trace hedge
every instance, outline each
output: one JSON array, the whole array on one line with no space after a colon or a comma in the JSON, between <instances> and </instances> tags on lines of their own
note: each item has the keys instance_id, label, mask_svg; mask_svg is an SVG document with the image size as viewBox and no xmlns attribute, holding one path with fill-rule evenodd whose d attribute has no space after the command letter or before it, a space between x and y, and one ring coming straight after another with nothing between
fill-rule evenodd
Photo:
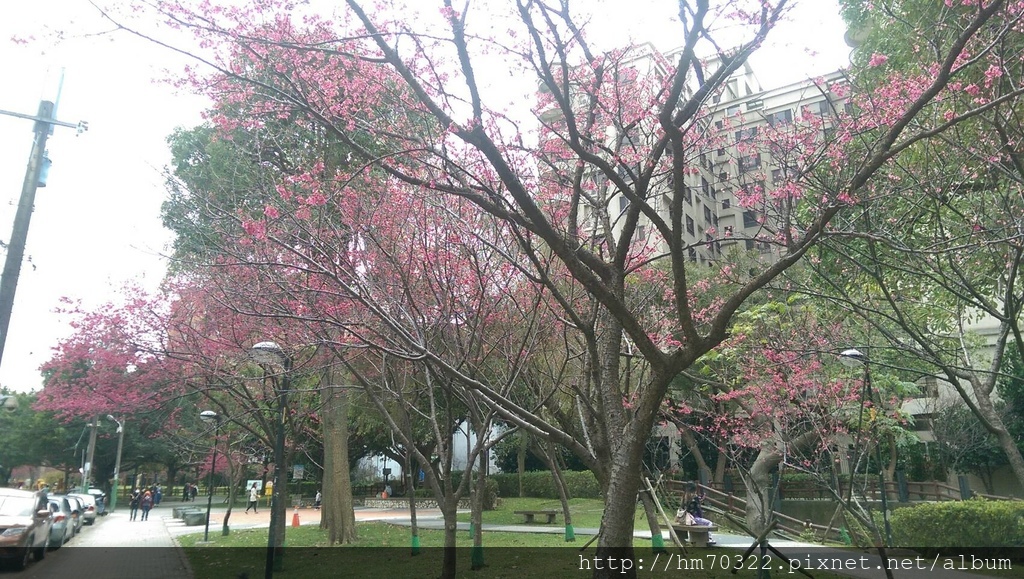
<instances>
[{"instance_id":1,"label":"hedge","mask_svg":"<svg viewBox=\"0 0 1024 579\"><path fill-rule=\"evenodd\" d=\"M566 482L570 498L602 498L601 490L593 473L589 471L563 471L562 474ZM525 497L552 499L558 499L559 495L555 487L553 476L550 471L530 471L523 473L523 491ZM519 475L515 473L503 473L490 476L497 484L500 497L519 497Z\"/></svg>"},{"instance_id":2,"label":"hedge","mask_svg":"<svg viewBox=\"0 0 1024 579\"><path fill-rule=\"evenodd\" d=\"M893 533L893 540L896 545L934 554L944 548L956 547L991 548L1019 547L1024 546L1024 501L993 501L980 498L975 498L967 501L952 501L923 504L895 509L889 517Z\"/></svg>"},{"instance_id":3,"label":"hedge","mask_svg":"<svg viewBox=\"0 0 1024 579\"><path fill-rule=\"evenodd\" d=\"M497 504L497 499L500 495L497 483L490 478L485 480L485 493L483 499L483 510L492 510L496 508ZM431 488L424 481L415 491L415 497L435 500L437 500ZM452 483L453 487L457 487L461 481L462 471L452 472Z\"/></svg>"}]
</instances>

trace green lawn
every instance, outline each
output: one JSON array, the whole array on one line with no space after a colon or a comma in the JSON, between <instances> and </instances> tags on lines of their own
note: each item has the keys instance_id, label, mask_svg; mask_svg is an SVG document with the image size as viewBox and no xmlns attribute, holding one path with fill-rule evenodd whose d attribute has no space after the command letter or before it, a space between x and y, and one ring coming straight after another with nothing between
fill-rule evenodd
<instances>
[{"instance_id":1,"label":"green lawn","mask_svg":"<svg viewBox=\"0 0 1024 579\"><path fill-rule=\"evenodd\" d=\"M440 530L420 530L421 552L416 557L410 554L410 528L376 522L358 524L359 540L353 545L328 547L325 533L314 526L288 528L282 575L310 579L345 577L396 579L408 577L436 577L441 570L443 534ZM581 552L587 538L579 537L575 543L566 543L560 534L543 534L488 532L484 535L484 568L472 572L473 579L525 579L535 577L558 579L590 577L587 565L593 567L594 545ZM196 577L202 579L261 575L264 569L267 532L262 530L233 532L229 537L211 536L214 543L209 546L193 546L203 535L190 535L181 538ZM685 555L675 549L656 555L644 541L638 541L633 564L648 570L657 559L658 572L664 572L667 564L671 575L699 579L753 579L757 575L753 569L745 569L734 575L720 567L723 561L732 562L741 555L737 550L688 548ZM458 534L457 568L459 576L469 576L471 564L471 539L466 531ZM815 573L816 579L838 579L838 575ZM771 562L776 570L780 562Z\"/></svg>"},{"instance_id":2,"label":"green lawn","mask_svg":"<svg viewBox=\"0 0 1024 579\"><path fill-rule=\"evenodd\" d=\"M520 510L554 510L558 513L555 523L549 526L564 527L565 522L560 501L555 499L521 498L502 498L500 506L496 510L482 512L482 519L484 524L518 525L524 523L524 517L513 513ZM603 502L598 499L572 499L568 502L574 527L579 528L584 527L599 528L603 511ZM638 528L647 528L646 519L642 507L638 507L635 522ZM469 512L458 514L458 522L468 522L472 519ZM542 523L533 523L542 526L546 526Z\"/></svg>"},{"instance_id":3,"label":"green lawn","mask_svg":"<svg viewBox=\"0 0 1024 579\"><path fill-rule=\"evenodd\" d=\"M357 525L358 539L354 544L330 547L325 532L314 526L288 527L282 575L307 579L346 577L398 579L406 577L437 577L442 566L443 531L423 529L419 531L420 553L412 557L410 527L367 521ZM473 579L583 578L592 575L586 568L594 554L594 546L581 550L592 537L579 535L574 542L566 543L562 533L513 533L488 531L483 534L484 569L472 571ZM201 533L179 537L198 579L263 575L266 557L267 529L232 531L228 537L212 533L210 545L196 545L203 538ZM719 548L704 549L688 548L685 553L674 548L660 554L652 553L649 541L637 539L634 565L649 573L656 559L659 571L681 576L697 579L754 579L756 569L746 568L734 575L722 567L723 562L733 563L742 556L739 550ZM483 522L497 524L522 524L522 516L513 514L517 510L561 510L559 502L540 499L503 499L499 509L483 513ZM599 527L602 509L600 500L575 499L569 503L575 527ZM459 577L470 574L472 539L467 531L461 529L458 533L457 567ZM776 576L788 575L780 562L772 561L770 565ZM815 571L814 579L839 579L840 575ZM1006 573L986 572L989 576L1014 577L1020 573L1017 569ZM642 509L638 507L637 528L646 528ZM564 528L561 513L552 528ZM459 514L459 522L469 522L469 513Z\"/></svg>"}]
</instances>

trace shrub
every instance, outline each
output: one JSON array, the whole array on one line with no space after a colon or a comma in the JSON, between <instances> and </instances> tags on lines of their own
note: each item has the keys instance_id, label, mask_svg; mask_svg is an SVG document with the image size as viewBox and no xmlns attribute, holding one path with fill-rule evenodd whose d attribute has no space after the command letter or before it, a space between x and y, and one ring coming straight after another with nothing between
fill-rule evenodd
<instances>
[{"instance_id":1,"label":"shrub","mask_svg":"<svg viewBox=\"0 0 1024 579\"><path fill-rule=\"evenodd\" d=\"M555 487L553 477L550 471L532 471L523 473L523 492L525 497L552 499L558 499L559 495ZM601 498L601 491L594 474L589 471L563 471L562 474L566 481L570 498ZM514 473L504 473L490 476L496 483L500 497L519 497L519 482L518 475Z\"/></svg>"},{"instance_id":2,"label":"shrub","mask_svg":"<svg viewBox=\"0 0 1024 579\"><path fill-rule=\"evenodd\" d=\"M896 509L890 517L894 543L898 546L908 547L934 554L944 547L983 547L990 548L1019 547L1024 545L1024 502L1014 501L993 501L976 498L966 501L953 501L924 504Z\"/></svg>"}]
</instances>

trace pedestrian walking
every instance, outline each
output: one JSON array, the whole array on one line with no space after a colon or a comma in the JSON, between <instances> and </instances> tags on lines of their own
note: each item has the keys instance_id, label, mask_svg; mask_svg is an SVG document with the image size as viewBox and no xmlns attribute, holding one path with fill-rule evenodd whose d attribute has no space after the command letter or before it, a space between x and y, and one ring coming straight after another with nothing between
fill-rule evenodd
<instances>
[{"instance_id":1,"label":"pedestrian walking","mask_svg":"<svg viewBox=\"0 0 1024 579\"><path fill-rule=\"evenodd\" d=\"M142 494L139 504L142 511L141 521L149 520L148 519L149 512L153 506L153 497L151 492L148 490Z\"/></svg>"},{"instance_id":2,"label":"pedestrian walking","mask_svg":"<svg viewBox=\"0 0 1024 579\"><path fill-rule=\"evenodd\" d=\"M316 493L314 501L314 508L319 510L321 506L322 500L322 495L320 490L319 489Z\"/></svg>"},{"instance_id":3,"label":"pedestrian walking","mask_svg":"<svg viewBox=\"0 0 1024 579\"><path fill-rule=\"evenodd\" d=\"M190 488L191 488L191 501L195 500L198 494L198 483L193 483Z\"/></svg>"},{"instance_id":4,"label":"pedestrian walking","mask_svg":"<svg viewBox=\"0 0 1024 579\"><path fill-rule=\"evenodd\" d=\"M254 482L249 490L249 499L247 507L245 513L248 513L250 508L253 509L253 512L258 514L257 507L258 500L259 494L259 490L256 482Z\"/></svg>"},{"instance_id":5,"label":"pedestrian walking","mask_svg":"<svg viewBox=\"0 0 1024 579\"><path fill-rule=\"evenodd\" d=\"M158 484L155 488L154 499L154 506L158 506L162 499L162 489Z\"/></svg>"},{"instance_id":6,"label":"pedestrian walking","mask_svg":"<svg viewBox=\"0 0 1024 579\"><path fill-rule=\"evenodd\" d=\"M189 500L191 495L190 490L190 485L189 483L185 483L183 487L183 491L182 498L183 502L188 502Z\"/></svg>"},{"instance_id":7,"label":"pedestrian walking","mask_svg":"<svg viewBox=\"0 0 1024 579\"><path fill-rule=\"evenodd\" d=\"M140 500L141 496L139 489L134 489L130 496L130 500L129 504L130 508L130 521L135 521L138 513Z\"/></svg>"}]
</instances>

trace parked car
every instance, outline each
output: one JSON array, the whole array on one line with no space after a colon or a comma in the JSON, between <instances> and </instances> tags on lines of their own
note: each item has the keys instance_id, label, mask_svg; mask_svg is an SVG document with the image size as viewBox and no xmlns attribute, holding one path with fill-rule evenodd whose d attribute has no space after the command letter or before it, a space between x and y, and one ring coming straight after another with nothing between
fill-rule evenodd
<instances>
[{"instance_id":1,"label":"parked car","mask_svg":"<svg viewBox=\"0 0 1024 579\"><path fill-rule=\"evenodd\" d=\"M53 519L45 492L0 488L0 556L11 561L19 570L27 566L30 553L38 561L45 557Z\"/></svg>"},{"instance_id":2,"label":"parked car","mask_svg":"<svg viewBox=\"0 0 1024 579\"><path fill-rule=\"evenodd\" d=\"M72 509L72 512L74 524L74 530L75 534L80 532L84 523L84 505L80 498L70 495L64 495L69 502Z\"/></svg>"},{"instance_id":3,"label":"parked car","mask_svg":"<svg viewBox=\"0 0 1024 579\"><path fill-rule=\"evenodd\" d=\"M103 490L96 488L89 488L87 492L95 498L97 515L102 516L106 516L107 512L106 506L107 504L107 495Z\"/></svg>"},{"instance_id":4,"label":"parked car","mask_svg":"<svg viewBox=\"0 0 1024 579\"><path fill-rule=\"evenodd\" d=\"M51 530L49 537L49 547L53 549L59 548L73 537L75 532L75 526L71 504L67 497L60 495L51 495L48 497L49 507L53 514L53 518Z\"/></svg>"},{"instance_id":5,"label":"parked car","mask_svg":"<svg viewBox=\"0 0 1024 579\"><path fill-rule=\"evenodd\" d=\"M69 493L70 496L77 497L83 504L82 519L83 517L83 524L90 525L94 524L97 517L96 503L94 495L79 493Z\"/></svg>"}]
</instances>

